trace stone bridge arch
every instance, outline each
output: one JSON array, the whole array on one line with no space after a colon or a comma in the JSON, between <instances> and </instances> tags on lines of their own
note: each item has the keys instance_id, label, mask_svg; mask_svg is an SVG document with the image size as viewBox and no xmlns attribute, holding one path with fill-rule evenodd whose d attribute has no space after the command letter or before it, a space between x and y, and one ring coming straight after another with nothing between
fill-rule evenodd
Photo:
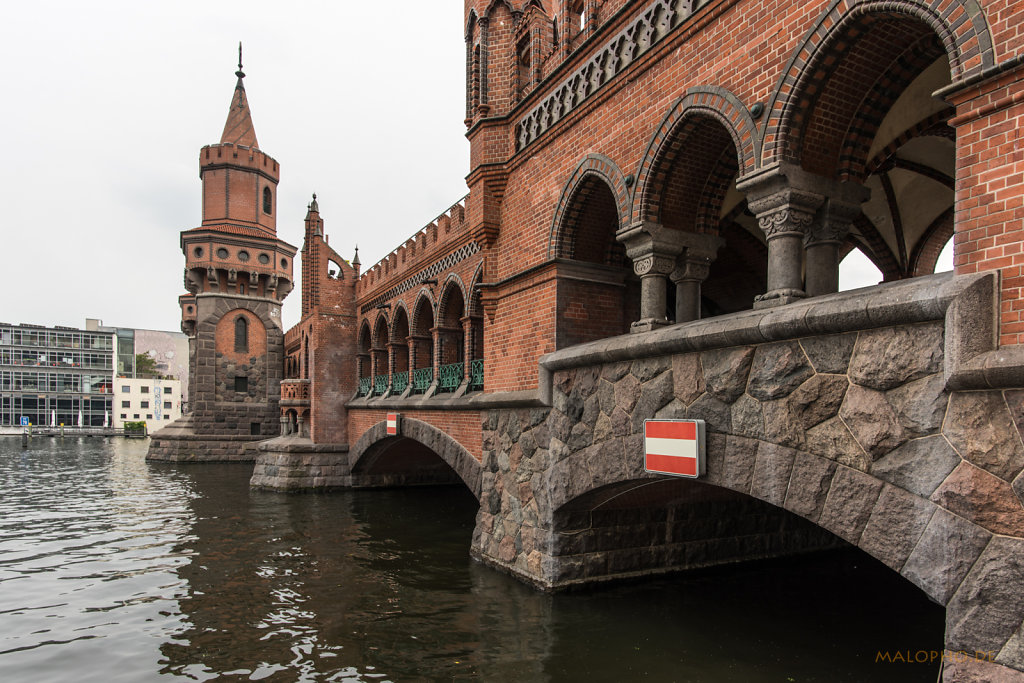
<instances>
[{"instance_id":1,"label":"stone bridge arch","mask_svg":"<svg viewBox=\"0 0 1024 683\"><path fill-rule=\"evenodd\" d=\"M349 452L349 465L354 486L381 486L428 483L447 483L440 477L447 470L466 486L479 501L481 494L482 473L480 463L465 447L441 430L424 421L402 416L398 435L387 435L387 421L378 422L365 431ZM438 459L445 465L444 470L434 466Z\"/></svg>"},{"instance_id":2,"label":"stone bridge arch","mask_svg":"<svg viewBox=\"0 0 1024 683\"><path fill-rule=\"evenodd\" d=\"M556 530L567 522L566 513L586 509L578 503L587 499L596 510L615 497L641 492L643 486L678 482L677 490L683 495L695 494L698 487L721 489L741 494L794 514L871 555L908 579L937 603L947 605L966 575L965 557L944 551L971 537L983 546L992 538L990 533L923 498L881 479L813 453L747 437L715 433L709 435L707 476L699 480L678 480L644 472L641 438L615 439L572 454L549 475L557 481L562 470L591 472L590 480L577 478L564 486L550 485L550 525ZM752 550L752 557L770 557L768 547Z\"/></svg>"},{"instance_id":3,"label":"stone bridge arch","mask_svg":"<svg viewBox=\"0 0 1024 683\"><path fill-rule=\"evenodd\" d=\"M961 324L982 327L995 303L994 280L936 275L877 287L856 313L847 307L864 294L834 294L781 309L735 314L726 326L695 322L654 331L641 344L630 338L604 340L554 352L541 360L542 380L550 391L547 411L524 409L491 418L483 432L484 486L473 553L482 560L547 589L713 564L712 550L732 562L800 550L790 531L809 540L818 527L877 558L946 609L946 648L987 652L993 662L1023 670L1024 596L1024 432L1024 399L1018 389L955 390ZM704 419L708 429L707 475L696 484L678 484L677 498L692 491L750 517L782 509L800 524L750 531L754 544L739 554L733 532L720 533L722 545L694 556L663 527L671 520L652 517L642 498L622 512L623 533L605 528L588 536L591 512L605 513L630 497L655 492L658 479L644 472L644 419ZM948 286L952 297L929 312L940 286ZM615 545L641 542L623 552Z\"/></svg>"}]
</instances>

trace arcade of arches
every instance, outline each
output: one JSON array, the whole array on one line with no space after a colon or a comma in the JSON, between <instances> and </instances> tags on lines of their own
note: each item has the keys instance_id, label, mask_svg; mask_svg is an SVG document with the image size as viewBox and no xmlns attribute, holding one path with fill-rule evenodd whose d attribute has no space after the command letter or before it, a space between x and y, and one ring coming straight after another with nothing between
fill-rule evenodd
<instances>
[{"instance_id":1,"label":"arcade of arches","mask_svg":"<svg viewBox=\"0 0 1024 683\"><path fill-rule=\"evenodd\" d=\"M977 676L1023 672L1024 558L1024 305L1022 299L1024 164L1017 135L1024 127L1024 48L1017 37L1024 10L1009 1L831 0L765 6L756 0L590 0L586 3L466 0L466 126L470 145L469 194L364 272L356 258L311 272L310 297L331 287L346 296L308 306L298 332L290 332L285 364L296 396L281 404L286 439L261 445L253 485L288 488L464 481L481 501L472 553L485 562L547 589L849 542L886 564L947 609L946 647L994 651ZM700 419L708 429L708 471L703 483L667 483L643 471L643 424L647 419ZM858 251L879 270L883 285L839 293L839 263ZM699 509L721 512L723 534L684 539L673 520L691 519ZM328 250L317 207L302 254ZM955 273L935 274L938 255L953 239ZM333 441L315 431L340 424Z\"/></svg>"}]
</instances>

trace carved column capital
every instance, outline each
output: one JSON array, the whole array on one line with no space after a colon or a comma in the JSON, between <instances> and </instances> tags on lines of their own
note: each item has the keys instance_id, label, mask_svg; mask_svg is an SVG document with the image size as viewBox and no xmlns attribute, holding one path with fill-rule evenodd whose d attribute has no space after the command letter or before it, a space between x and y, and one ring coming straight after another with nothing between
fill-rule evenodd
<instances>
[{"instance_id":1,"label":"carved column capital","mask_svg":"<svg viewBox=\"0 0 1024 683\"><path fill-rule=\"evenodd\" d=\"M862 211L861 205L870 198L870 191L862 185L850 182L834 183L820 213L820 219L805 235L805 245L810 245L826 243L840 244L852 228L854 222Z\"/></svg>"},{"instance_id":2,"label":"carved column capital","mask_svg":"<svg viewBox=\"0 0 1024 683\"><path fill-rule=\"evenodd\" d=\"M716 235L692 233L683 233L684 252L676 259L676 266L670 275L670 279L677 284L683 281L704 281L708 276L710 265L716 258L718 249L724 244L724 239Z\"/></svg>"},{"instance_id":3,"label":"carved column capital","mask_svg":"<svg viewBox=\"0 0 1024 683\"><path fill-rule=\"evenodd\" d=\"M668 275L673 269L675 265L675 259L669 256L651 255L646 255L634 261L634 273L639 276L656 275Z\"/></svg>"},{"instance_id":4,"label":"carved column capital","mask_svg":"<svg viewBox=\"0 0 1024 683\"><path fill-rule=\"evenodd\" d=\"M830 181L806 172L797 166L785 162L737 181L737 188L746 193L748 207L757 218L759 226L769 241L781 236L802 236L811 228L818 210L824 203Z\"/></svg>"},{"instance_id":5,"label":"carved column capital","mask_svg":"<svg viewBox=\"0 0 1024 683\"><path fill-rule=\"evenodd\" d=\"M620 230L616 234L616 240L624 244L627 256L635 262L651 257L669 257L673 258L683 251L682 232L666 228L661 224L649 221L640 221Z\"/></svg>"},{"instance_id":6,"label":"carved column capital","mask_svg":"<svg viewBox=\"0 0 1024 683\"><path fill-rule=\"evenodd\" d=\"M757 218L759 226L769 241L784 235L803 235L812 228L817 210L824 201L824 197L815 193L807 192L793 188L786 188L778 192L752 200L748 199L748 205Z\"/></svg>"}]
</instances>

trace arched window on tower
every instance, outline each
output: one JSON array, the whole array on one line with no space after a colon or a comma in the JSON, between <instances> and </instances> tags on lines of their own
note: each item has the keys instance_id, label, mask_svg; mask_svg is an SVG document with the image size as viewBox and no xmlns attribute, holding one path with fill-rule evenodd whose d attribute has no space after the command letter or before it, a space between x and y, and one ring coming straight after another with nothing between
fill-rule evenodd
<instances>
[{"instance_id":1,"label":"arched window on tower","mask_svg":"<svg viewBox=\"0 0 1024 683\"><path fill-rule=\"evenodd\" d=\"M236 317L234 332L235 332L234 349L237 352L248 352L249 348L248 331L248 320L243 316Z\"/></svg>"},{"instance_id":2,"label":"arched window on tower","mask_svg":"<svg viewBox=\"0 0 1024 683\"><path fill-rule=\"evenodd\" d=\"M272 193L269 187L264 187L263 194L263 212L267 214L272 214Z\"/></svg>"}]
</instances>

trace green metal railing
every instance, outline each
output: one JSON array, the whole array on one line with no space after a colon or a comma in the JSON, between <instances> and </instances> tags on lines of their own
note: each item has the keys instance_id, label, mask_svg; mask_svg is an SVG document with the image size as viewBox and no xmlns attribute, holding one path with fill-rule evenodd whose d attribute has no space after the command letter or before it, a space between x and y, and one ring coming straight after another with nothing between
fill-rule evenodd
<instances>
[{"instance_id":1,"label":"green metal railing","mask_svg":"<svg viewBox=\"0 0 1024 683\"><path fill-rule=\"evenodd\" d=\"M441 392L453 392L460 386L463 380L465 369L465 364L460 362L451 364L441 365L439 369L439 385L438 390Z\"/></svg>"},{"instance_id":2,"label":"green metal railing","mask_svg":"<svg viewBox=\"0 0 1024 683\"><path fill-rule=\"evenodd\" d=\"M387 392L389 384L389 376L385 374L383 375L378 375L374 377L373 390L375 395L382 395Z\"/></svg>"},{"instance_id":3,"label":"green metal railing","mask_svg":"<svg viewBox=\"0 0 1024 683\"><path fill-rule=\"evenodd\" d=\"M365 396L370 393L371 385L371 378L367 377L359 378L358 391L358 396Z\"/></svg>"},{"instance_id":4,"label":"green metal railing","mask_svg":"<svg viewBox=\"0 0 1024 683\"><path fill-rule=\"evenodd\" d=\"M404 371L402 372L394 373L392 376L392 387L393 393L399 394L405 391L409 383L409 372Z\"/></svg>"},{"instance_id":5,"label":"green metal railing","mask_svg":"<svg viewBox=\"0 0 1024 683\"><path fill-rule=\"evenodd\" d=\"M429 367L414 370L412 373L413 393L424 393L433 381L433 369Z\"/></svg>"},{"instance_id":6,"label":"green metal railing","mask_svg":"<svg viewBox=\"0 0 1024 683\"><path fill-rule=\"evenodd\" d=\"M475 391L482 390L484 386L484 361L481 359L471 360L470 371L470 378L469 391Z\"/></svg>"}]
</instances>

